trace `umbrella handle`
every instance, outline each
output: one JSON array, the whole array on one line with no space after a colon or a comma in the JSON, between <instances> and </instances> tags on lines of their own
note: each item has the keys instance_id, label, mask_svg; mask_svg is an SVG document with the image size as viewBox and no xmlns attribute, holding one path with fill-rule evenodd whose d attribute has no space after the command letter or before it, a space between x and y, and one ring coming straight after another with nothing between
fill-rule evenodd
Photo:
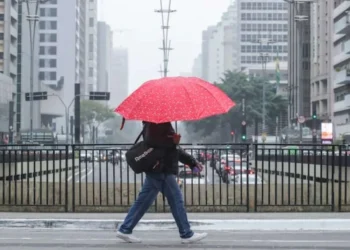
<instances>
[{"instance_id":1,"label":"umbrella handle","mask_svg":"<svg viewBox=\"0 0 350 250\"><path fill-rule=\"evenodd\" d=\"M121 130L124 128L125 122L126 121L124 117L123 117L120 129Z\"/></svg>"}]
</instances>

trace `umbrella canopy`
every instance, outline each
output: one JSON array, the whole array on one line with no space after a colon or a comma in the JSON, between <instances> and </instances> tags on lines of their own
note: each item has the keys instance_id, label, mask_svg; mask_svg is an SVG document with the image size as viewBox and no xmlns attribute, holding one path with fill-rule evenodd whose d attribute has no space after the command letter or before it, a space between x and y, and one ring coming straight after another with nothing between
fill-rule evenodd
<instances>
[{"instance_id":1,"label":"umbrella canopy","mask_svg":"<svg viewBox=\"0 0 350 250\"><path fill-rule=\"evenodd\" d=\"M182 121L197 120L211 116L228 112L235 104L224 92L214 85L201 79L194 77L167 77L146 82L142 85L128 97L114 111L120 114L126 119L131 120L141 120L155 123L159 123L177 121Z\"/></svg>"}]
</instances>

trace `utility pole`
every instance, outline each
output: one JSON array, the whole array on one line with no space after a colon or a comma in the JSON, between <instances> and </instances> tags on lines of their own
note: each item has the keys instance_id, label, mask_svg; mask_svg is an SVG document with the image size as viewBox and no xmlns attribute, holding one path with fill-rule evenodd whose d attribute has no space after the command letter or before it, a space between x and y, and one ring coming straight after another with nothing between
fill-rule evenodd
<instances>
[{"instance_id":1,"label":"utility pole","mask_svg":"<svg viewBox=\"0 0 350 250\"><path fill-rule=\"evenodd\" d=\"M262 133L265 134L266 132L266 86L267 78L266 65L268 61L269 57L269 46L275 42L271 40L268 38L261 38L255 41L251 41L252 43L256 43L260 44L260 55L262 67L263 75L263 82L262 97L263 101L262 106ZM266 48L264 51L264 47Z\"/></svg>"},{"instance_id":2,"label":"utility pole","mask_svg":"<svg viewBox=\"0 0 350 250\"><path fill-rule=\"evenodd\" d=\"M171 5L172 1L168 0L168 8L166 9L163 8L163 0L160 0L160 9L154 11L161 14L162 26L161 26L163 38L162 44L162 48L158 48L163 51L163 66L161 66L161 68L160 73L161 73L163 77L167 77L169 71L168 70L169 57L170 51L174 49L172 48L171 47L171 42L169 39L169 33L170 25L169 27L170 17L171 13L173 13L177 11L171 9Z\"/></svg>"},{"instance_id":3,"label":"utility pole","mask_svg":"<svg viewBox=\"0 0 350 250\"><path fill-rule=\"evenodd\" d=\"M38 12L39 10L39 5L48 2L48 0L24 0L22 1L26 3L27 9L27 19L29 24L30 56L30 78L29 82L30 86L30 94L31 98L30 103L30 139L32 142L33 138L33 127L34 105L33 101L34 83L34 58L35 44L35 40L37 25L39 18Z\"/></svg>"}]
</instances>

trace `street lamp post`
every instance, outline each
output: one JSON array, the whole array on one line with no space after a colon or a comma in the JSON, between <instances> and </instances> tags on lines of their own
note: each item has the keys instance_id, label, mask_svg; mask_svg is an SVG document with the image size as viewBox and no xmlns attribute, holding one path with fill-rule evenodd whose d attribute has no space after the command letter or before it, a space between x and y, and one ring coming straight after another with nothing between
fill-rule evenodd
<instances>
[{"instance_id":1,"label":"street lamp post","mask_svg":"<svg viewBox=\"0 0 350 250\"><path fill-rule=\"evenodd\" d=\"M25 2L27 7L27 18L29 25L30 47L30 94L31 98L30 103L30 139L32 142L33 138L33 118L34 108L33 104L34 80L34 59L35 41L35 37L36 33L37 23L39 20L38 9L39 11L39 5L43 3L45 3L49 0L24 0L21 2ZM34 12L32 14L32 10L31 5L32 3L34 8L33 7Z\"/></svg>"}]
</instances>

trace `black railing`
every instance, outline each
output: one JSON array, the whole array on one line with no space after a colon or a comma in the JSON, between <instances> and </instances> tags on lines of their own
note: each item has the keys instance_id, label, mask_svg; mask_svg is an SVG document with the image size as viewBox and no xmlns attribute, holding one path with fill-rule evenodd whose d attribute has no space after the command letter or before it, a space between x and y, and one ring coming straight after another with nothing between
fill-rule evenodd
<instances>
[{"instance_id":1,"label":"black railing","mask_svg":"<svg viewBox=\"0 0 350 250\"><path fill-rule=\"evenodd\" d=\"M350 197L347 167L350 163L350 152L344 147L336 145L310 145L234 144L232 145L181 145L184 149L190 153L199 161L203 163L204 171L200 174L193 174L187 166L180 166L178 180L183 192L187 210L193 212L235 212L284 211L349 211ZM43 146L31 145L20 146L16 145L0 147L0 208L4 211L55 211L78 212L125 212L136 198L144 180L144 174L137 175L126 165L125 152L130 145L47 145ZM150 209L153 212L170 211L165 198L160 195Z\"/></svg>"}]
</instances>

